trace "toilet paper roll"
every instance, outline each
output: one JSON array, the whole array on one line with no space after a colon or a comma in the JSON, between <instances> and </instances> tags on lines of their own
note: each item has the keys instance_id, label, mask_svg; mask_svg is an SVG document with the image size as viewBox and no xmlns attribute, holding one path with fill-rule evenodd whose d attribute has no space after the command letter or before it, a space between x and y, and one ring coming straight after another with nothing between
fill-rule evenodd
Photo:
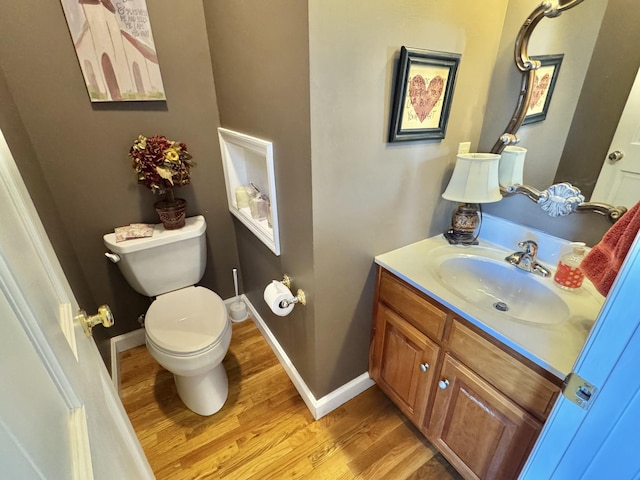
<instances>
[{"instance_id":1,"label":"toilet paper roll","mask_svg":"<svg viewBox=\"0 0 640 480\"><path fill-rule=\"evenodd\" d=\"M283 300L291 301L294 297L290 290L280 281L273 280L264 290L264 299L267 304L274 313L279 316L286 316L292 311L295 305L291 304L284 308L280 306Z\"/></svg>"}]
</instances>

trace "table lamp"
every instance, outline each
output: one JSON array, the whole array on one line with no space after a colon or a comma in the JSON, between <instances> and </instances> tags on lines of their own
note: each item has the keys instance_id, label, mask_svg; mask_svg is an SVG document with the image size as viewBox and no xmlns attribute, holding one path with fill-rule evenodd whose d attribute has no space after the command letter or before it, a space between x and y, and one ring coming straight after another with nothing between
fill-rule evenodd
<instances>
[{"instance_id":1,"label":"table lamp","mask_svg":"<svg viewBox=\"0 0 640 480\"><path fill-rule=\"evenodd\" d=\"M471 245L477 245L477 232L481 219L477 204L495 202L502 199L499 184L499 163L501 156L497 154L482 153L457 154L457 159L452 176L447 187L442 195L444 199L460 203L452 215L451 228L444 233L445 238L452 244Z\"/></svg>"}]
</instances>

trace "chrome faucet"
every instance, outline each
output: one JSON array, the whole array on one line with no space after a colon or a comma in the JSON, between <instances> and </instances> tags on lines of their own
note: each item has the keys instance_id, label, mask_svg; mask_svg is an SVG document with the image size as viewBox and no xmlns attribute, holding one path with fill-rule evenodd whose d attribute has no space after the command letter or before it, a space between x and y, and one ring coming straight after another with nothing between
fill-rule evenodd
<instances>
[{"instance_id":1,"label":"chrome faucet","mask_svg":"<svg viewBox=\"0 0 640 480\"><path fill-rule=\"evenodd\" d=\"M536 261L538 246L536 242L532 240L527 240L518 243L518 246L523 250L521 251L515 252L505 258L506 261L522 270L542 276L542 277L546 277L550 276L550 271Z\"/></svg>"}]
</instances>

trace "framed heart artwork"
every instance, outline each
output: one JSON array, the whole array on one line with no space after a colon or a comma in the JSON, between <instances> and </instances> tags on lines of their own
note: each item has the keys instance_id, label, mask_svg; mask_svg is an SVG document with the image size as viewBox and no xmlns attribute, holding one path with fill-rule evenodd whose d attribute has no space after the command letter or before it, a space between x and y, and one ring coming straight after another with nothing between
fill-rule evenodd
<instances>
[{"instance_id":1,"label":"framed heart artwork","mask_svg":"<svg viewBox=\"0 0 640 480\"><path fill-rule=\"evenodd\" d=\"M397 142L419 140L444 139L453 95L458 66L461 58L460 54L408 48L402 46L397 71L389 136L389 142Z\"/></svg>"},{"instance_id":2,"label":"framed heart artwork","mask_svg":"<svg viewBox=\"0 0 640 480\"><path fill-rule=\"evenodd\" d=\"M546 118L553 93L559 73L564 54L552 54L554 55L531 56L531 59L540 62L540 67L535 70L535 74L531 97L525 118L522 124L524 125L542 121Z\"/></svg>"}]
</instances>

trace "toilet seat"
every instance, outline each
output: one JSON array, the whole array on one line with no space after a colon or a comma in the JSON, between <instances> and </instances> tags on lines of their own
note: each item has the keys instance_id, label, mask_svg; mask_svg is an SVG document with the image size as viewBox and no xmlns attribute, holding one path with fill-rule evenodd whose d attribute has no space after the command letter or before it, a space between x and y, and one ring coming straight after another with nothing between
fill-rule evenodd
<instances>
[{"instance_id":1,"label":"toilet seat","mask_svg":"<svg viewBox=\"0 0 640 480\"><path fill-rule=\"evenodd\" d=\"M152 303L145 316L145 327L147 339L153 343L156 347L170 354L182 356L199 354L211 349L217 345L230 324L228 320L226 308L221 298L215 293L203 287L192 286L160 295Z\"/></svg>"}]
</instances>

